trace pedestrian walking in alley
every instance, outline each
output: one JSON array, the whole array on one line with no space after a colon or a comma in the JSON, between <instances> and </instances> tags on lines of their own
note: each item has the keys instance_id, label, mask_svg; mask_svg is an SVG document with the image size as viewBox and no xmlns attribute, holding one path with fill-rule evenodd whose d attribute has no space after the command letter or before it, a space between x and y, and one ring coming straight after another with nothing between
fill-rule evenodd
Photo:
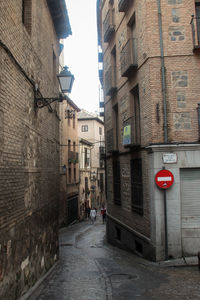
<instances>
[{"instance_id":1,"label":"pedestrian walking in alley","mask_svg":"<svg viewBox=\"0 0 200 300\"><path fill-rule=\"evenodd\" d=\"M102 221L103 225L105 223L106 219L106 207L105 209L104 204L101 209Z\"/></svg>"},{"instance_id":2,"label":"pedestrian walking in alley","mask_svg":"<svg viewBox=\"0 0 200 300\"><path fill-rule=\"evenodd\" d=\"M90 214L91 208L89 206L87 209L87 214L88 220L90 218Z\"/></svg>"},{"instance_id":3,"label":"pedestrian walking in alley","mask_svg":"<svg viewBox=\"0 0 200 300\"><path fill-rule=\"evenodd\" d=\"M93 207L90 212L91 224L94 224L96 216L96 211Z\"/></svg>"},{"instance_id":4,"label":"pedestrian walking in alley","mask_svg":"<svg viewBox=\"0 0 200 300\"><path fill-rule=\"evenodd\" d=\"M97 208L95 207L94 209L96 213L95 220L96 222L97 212Z\"/></svg>"}]
</instances>

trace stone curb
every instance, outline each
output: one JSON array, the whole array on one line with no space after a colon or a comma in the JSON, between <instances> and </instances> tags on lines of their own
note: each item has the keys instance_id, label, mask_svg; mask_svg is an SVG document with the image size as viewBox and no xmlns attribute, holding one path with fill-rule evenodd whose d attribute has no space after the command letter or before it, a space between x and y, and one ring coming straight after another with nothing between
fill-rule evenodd
<instances>
[{"instance_id":1,"label":"stone curb","mask_svg":"<svg viewBox=\"0 0 200 300\"><path fill-rule=\"evenodd\" d=\"M194 257L189 257L177 259L170 260L166 261L158 262L156 264L161 267L191 267L198 266L198 259L195 255Z\"/></svg>"},{"instance_id":2,"label":"stone curb","mask_svg":"<svg viewBox=\"0 0 200 300\"><path fill-rule=\"evenodd\" d=\"M43 276L39 279L38 280L35 284L35 285L30 288L24 295L17 299L20 300L28 300L29 298L34 292L42 283L51 273L55 268L59 262L59 259Z\"/></svg>"}]
</instances>

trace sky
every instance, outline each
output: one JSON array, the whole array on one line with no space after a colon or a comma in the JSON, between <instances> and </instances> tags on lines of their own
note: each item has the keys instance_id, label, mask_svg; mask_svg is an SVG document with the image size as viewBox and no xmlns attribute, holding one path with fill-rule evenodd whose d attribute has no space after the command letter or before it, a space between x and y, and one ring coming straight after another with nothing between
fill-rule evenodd
<instances>
[{"instance_id":1,"label":"sky","mask_svg":"<svg viewBox=\"0 0 200 300\"><path fill-rule=\"evenodd\" d=\"M64 61L73 75L76 77L73 85L71 94L68 95L80 109L85 109L90 112L99 111L99 91L98 68L98 55L97 36L96 13L96 0L66 0L66 4L67 8L72 31L72 35L65 39L64 56Z\"/></svg>"}]
</instances>

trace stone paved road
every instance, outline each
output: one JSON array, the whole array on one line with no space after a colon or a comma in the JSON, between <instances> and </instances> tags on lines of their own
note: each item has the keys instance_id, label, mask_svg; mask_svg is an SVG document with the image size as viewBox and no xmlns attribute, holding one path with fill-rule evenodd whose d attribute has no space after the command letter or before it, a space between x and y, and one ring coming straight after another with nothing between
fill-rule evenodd
<instances>
[{"instance_id":1,"label":"stone paved road","mask_svg":"<svg viewBox=\"0 0 200 300\"><path fill-rule=\"evenodd\" d=\"M159 300L190 299L200 299L200 273L197 267L181 267L177 268L171 267L162 267L157 264L149 262L139 257L109 245L105 242L105 225L100 224L100 216L95 225L92 225L86 221L60 230L60 260L50 274L27 300L128 300L139 299L143 300L155 299Z\"/></svg>"}]
</instances>

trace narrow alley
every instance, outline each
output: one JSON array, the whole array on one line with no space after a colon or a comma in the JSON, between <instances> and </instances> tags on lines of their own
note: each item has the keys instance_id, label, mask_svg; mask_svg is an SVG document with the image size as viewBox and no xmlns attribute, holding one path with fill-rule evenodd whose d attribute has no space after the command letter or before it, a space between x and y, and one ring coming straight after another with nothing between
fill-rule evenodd
<instances>
[{"instance_id":1,"label":"narrow alley","mask_svg":"<svg viewBox=\"0 0 200 300\"><path fill-rule=\"evenodd\" d=\"M90 221L85 221L60 230L60 260L45 279L34 289L29 294L25 299L32 300L122 300L145 299L173 299L200 299L200 286L199 284L200 274L197 266L183 266L177 267L162 265L148 261L131 253L119 249L108 244L105 239L105 234L106 226L102 223L99 215L95 224L91 226Z\"/></svg>"}]
</instances>

